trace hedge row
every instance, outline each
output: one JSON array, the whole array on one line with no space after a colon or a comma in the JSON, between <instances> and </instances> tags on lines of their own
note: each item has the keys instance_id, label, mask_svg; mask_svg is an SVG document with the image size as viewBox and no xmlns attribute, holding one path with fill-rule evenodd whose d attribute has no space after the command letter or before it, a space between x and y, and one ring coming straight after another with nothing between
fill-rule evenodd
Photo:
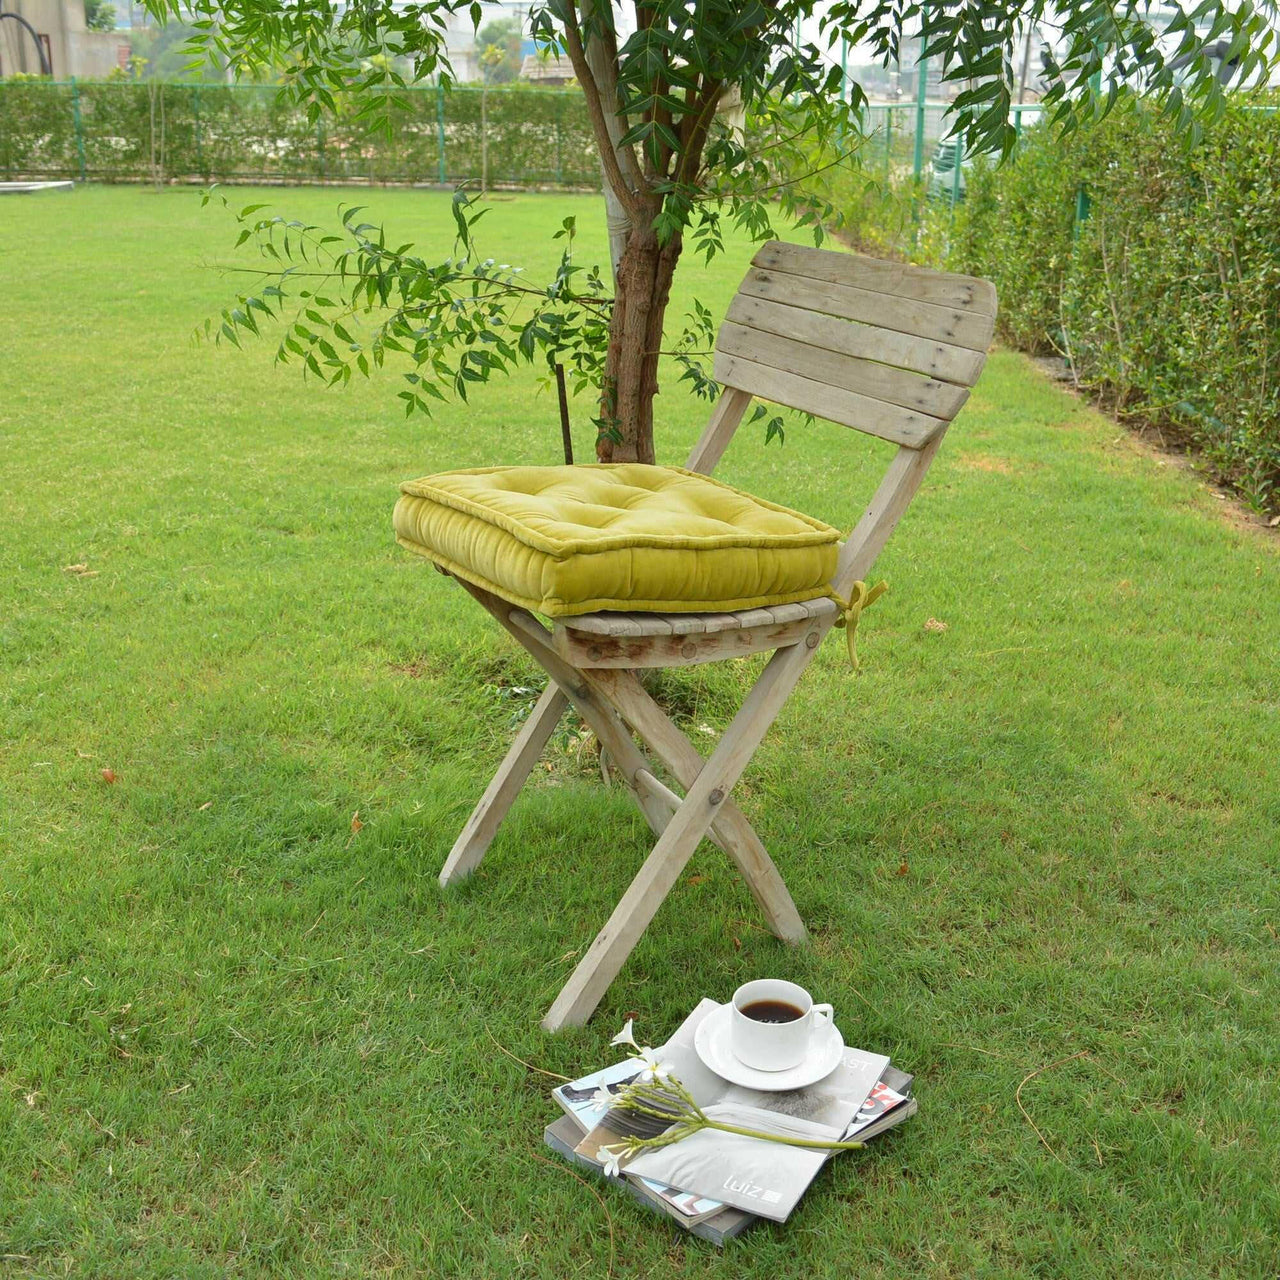
<instances>
[{"instance_id":1,"label":"hedge row","mask_svg":"<svg viewBox=\"0 0 1280 1280\"><path fill-rule=\"evenodd\" d=\"M1259 509L1280 503L1280 113L1236 105L1192 150L1180 145L1170 126L1132 108L1065 140L1045 126L1029 130L1013 160L1002 167L979 163L968 177L966 200L950 230L949 263L996 281L1000 296L1000 325L1004 338L1029 351L1057 351L1069 358L1080 384L1099 393L1119 412L1170 426L1202 448L1215 469Z\"/></svg>"},{"instance_id":2,"label":"hedge row","mask_svg":"<svg viewBox=\"0 0 1280 1280\"><path fill-rule=\"evenodd\" d=\"M599 186L599 173L590 126L580 92L525 88L492 88L483 103L480 89L459 89L439 95L433 88L407 91L408 110L392 111L393 136L374 135L348 115L309 125L303 111L288 104L270 87L117 82L64 84L36 81L0 81L0 170L8 177L66 177L102 180L168 180L436 182L457 183L483 176L482 133L487 132L487 175L492 184Z\"/></svg>"}]
</instances>

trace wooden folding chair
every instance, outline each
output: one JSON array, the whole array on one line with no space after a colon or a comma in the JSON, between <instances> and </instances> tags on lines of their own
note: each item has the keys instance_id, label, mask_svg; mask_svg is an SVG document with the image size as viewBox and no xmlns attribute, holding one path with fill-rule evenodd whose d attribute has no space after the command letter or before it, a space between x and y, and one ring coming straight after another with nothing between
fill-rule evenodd
<instances>
[{"instance_id":1,"label":"wooden folding chair","mask_svg":"<svg viewBox=\"0 0 1280 1280\"><path fill-rule=\"evenodd\" d=\"M856 592L921 483L946 430L981 372L994 329L996 290L983 280L859 256L772 242L757 253L718 335L714 374L725 389L686 465L689 470L712 472L754 396L895 442L899 447L869 505L841 549L831 596L794 604L716 614L595 613L558 619L549 630L528 611L465 581L457 579L544 668L551 680L449 854L439 880L449 886L475 869L568 704L572 704L614 763L657 838L650 855L546 1015L542 1025L548 1030L585 1023L705 835L735 862L776 936L791 944L805 939L804 925L773 861L730 793L827 632L843 614L836 600ZM767 651L775 652L709 759L705 759L642 687L636 669L689 665ZM661 781L633 732L685 791L683 799Z\"/></svg>"}]
</instances>

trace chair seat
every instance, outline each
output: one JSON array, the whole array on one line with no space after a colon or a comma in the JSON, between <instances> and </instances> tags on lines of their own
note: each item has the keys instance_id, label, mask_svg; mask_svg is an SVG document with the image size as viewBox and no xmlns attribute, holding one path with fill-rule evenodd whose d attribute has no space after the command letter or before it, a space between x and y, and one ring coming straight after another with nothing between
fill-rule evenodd
<instances>
[{"instance_id":1,"label":"chair seat","mask_svg":"<svg viewBox=\"0 0 1280 1280\"><path fill-rule=\"evenodd\" d=\"M591 635L622 637L717 634L723 632L827 618L837 613L839 607L832 598L825 596L806 601L727 612L703 613L647 613L595 612L564 619L561 624L567 629Z\"/></svg>"},{"instance_id":2,"label":"chair seat","mask_svg":"<svg viewBox=\"0 0 1280 1280\"><path fill-rule=\"evenodd\" d=\"M836 566L839 531L815 519L735 489L705 475L678 468L624 463L542 467L508 466L448 472L403 484L393 518L398 543L454 574L505 599L553 618L613 610L631 613L720 614L809 600L827 595Z\"/></svg>"}]
</instances>

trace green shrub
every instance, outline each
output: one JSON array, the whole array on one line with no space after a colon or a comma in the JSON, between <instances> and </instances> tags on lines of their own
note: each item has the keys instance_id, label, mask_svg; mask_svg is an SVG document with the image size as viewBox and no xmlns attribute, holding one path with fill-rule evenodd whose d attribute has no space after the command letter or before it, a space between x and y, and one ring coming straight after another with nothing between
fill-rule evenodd
<instances>
[{"instance_id":1,"label":"green shrub","mask_svg":"<svg viewBox=\"0 0 1280 1280\"><path fill-rule=\"evenodd\" d=\"M976 164L948 249L952 266L994 279L1000 292L1000 331L1010 342L1032 351L1056 349L1069 358L1081 385L1098 393L1121 415L1136 415L1174 428L1202 448L1215 469L1259 509L1280 499L1280 114L1236 104L1196 149L1185 149L1167 126L1136 106L1066 140L1044 125L1030 130L1014 159L1003 167ZM1085 217L1077 219L1078 195L1083 190Z\"/></svg>"},{"instance_id":2,"label":"green shrub","mask_svg":"<svg viewBox=\"0 0 1280 1280\"><path fill-rule=\"evenodd\" d=\"M488 89L485 107L488 120L487 156L482 156L481 90L462 87L440 97L433 88L419 88L398 95L407 106L391 115L391 136L371 133L340 100L338 112L315 124L270 86L116 81L73 85L13 80L0 83L0 172L9 177L83 177L108 181L190 179L237 181L461 182L480 179L486 166L490 184L599 186L600 173L583 98L577 90L551 90L523 85Z\"/></svg>"}]
</instances>

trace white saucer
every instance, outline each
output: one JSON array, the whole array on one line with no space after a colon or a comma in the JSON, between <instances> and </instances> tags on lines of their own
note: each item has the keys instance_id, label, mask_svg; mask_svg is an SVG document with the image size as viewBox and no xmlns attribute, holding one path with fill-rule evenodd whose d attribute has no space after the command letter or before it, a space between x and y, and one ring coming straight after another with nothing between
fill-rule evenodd
<instances>
[{"instance_id":1,"label":"white saucer","mask_svg":"<svg viewBox=\"0 0 1280 1280\"><path fill-rule=\"evenodd\" d=\"M764 1071L747 1066L734 1055L731 1046L731 1004L726 1003L703 1019L695 1032L695 1049L703 1064L716 1074L734 1084L762 1091L785 1091L803 1088L822 1080L840 1064L845 1048L842 1036L833 1023L827 1022L814 1034L808 1055L798 1066L781 1071Z\"/></svg>"}]
</instances>

